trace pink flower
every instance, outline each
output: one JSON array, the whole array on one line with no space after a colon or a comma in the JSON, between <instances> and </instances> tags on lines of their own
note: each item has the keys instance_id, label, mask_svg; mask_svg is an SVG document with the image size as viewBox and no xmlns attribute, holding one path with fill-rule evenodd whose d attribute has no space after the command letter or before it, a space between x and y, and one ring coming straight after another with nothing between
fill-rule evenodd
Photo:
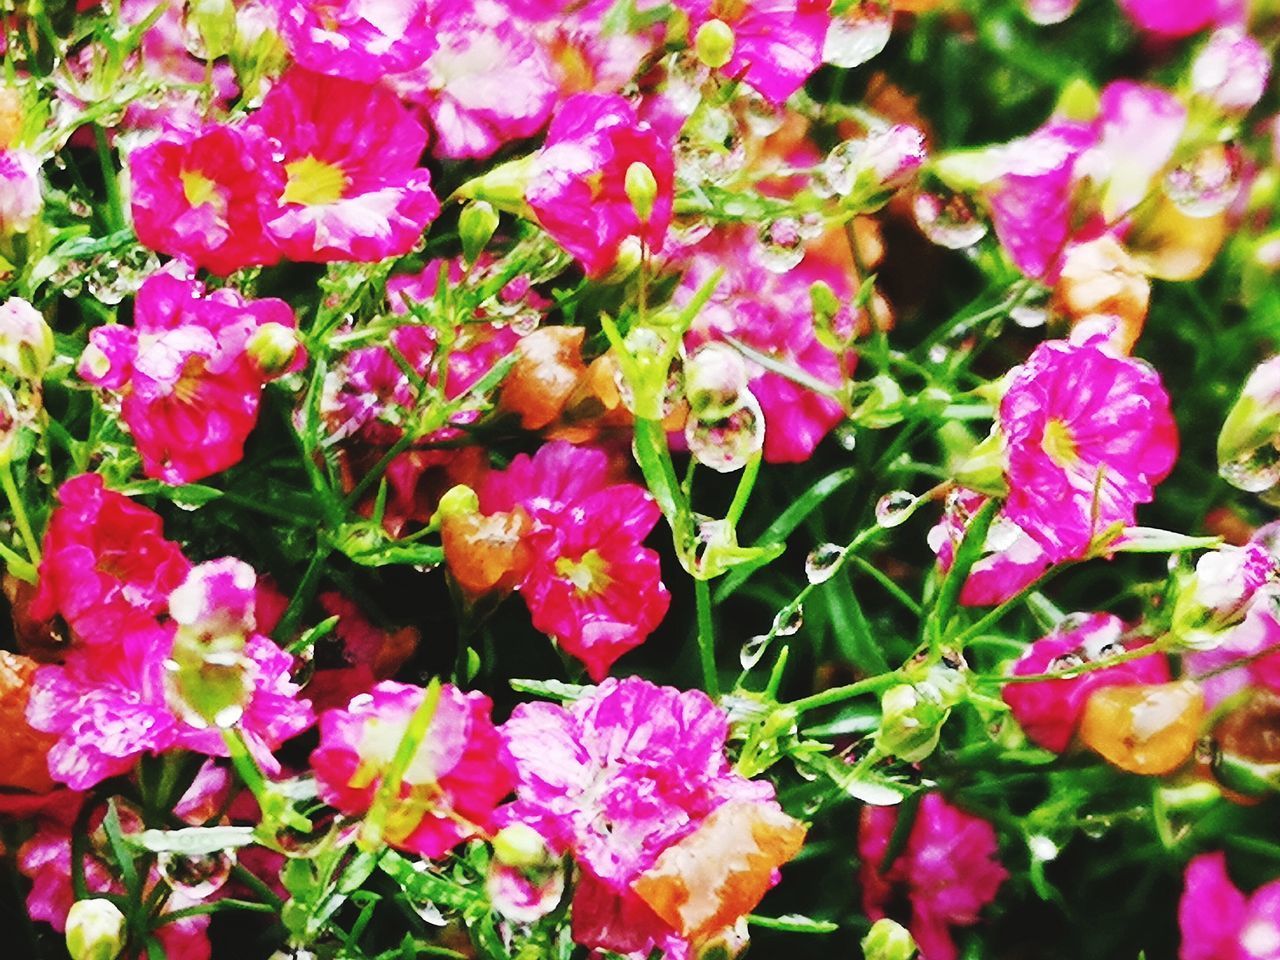
<instances>
[{"instance_id":1,"label":"pink flower","mask_svg":"<svg viewBox=\"0 0 1280 960\"><path fill-rule=\"evenodd\" d=\"M1196 856L1186 867L1184 891L1179 903L1178 917L1182 939L1178 960L1280 960L1280 881L1270 882L1247 896L1234 885L1227 872L1225 855L1218 852Z\"/></svg>"},{"instance_id":2,"label":"pink flower","mask_svg":"<svg viewBox=\"0 0 1280 960\"><path fill-rule=\"evenodd\" d=\"M954 960L959 955L949 928L978 924L981 909L993 900L1008 874L996 858L998 849L995 831L990 824L951 805L938 793L928 793L921 802L903 851L885 871L881 870L899 812L893 808L867 806L863 809L858 843L865 913L874 920L883 918L896 893L904 892L911 909L910 930L920 949L922 960Z\"/></svg>"},{"instance_id":3,"label":"pink flower","mask_svg":"<svg viewBox=\"0 0 1280 960\"><path fill-rule=\"evenodd\" d=\"M391 92L381 87L294 69L274 86L249 124L280 145L285 178L273 199L281 205L264 216L267 233L286 257L295 261L349 260L370 262L410 252L441 208L430 186L430 173L417 165L426 143L426 132Z\"/></svg>"},{"instance_id":4,"label":"pink flower","mask_svg":"<svg viewBox=\"0 0 1280 960\"><path fill-rule=\"evenodd\" d=\"M1236 20L1242 11L1242 4L1237 0L1118 0L1120 6L1136 25L1145 30L1170 37L1183 37L1200 31L1212 24Z\"/></svg>"},{"instance_id":5,"label":"pink flower","mask_svg":"<svg viewBox=\"0 0 1280 960\"><path fill-rule=\"evenodd\" d=\"M620 95L580 94L568 98L559 108L549 128L544 148L533 158L526 198L540 223L557 242L582 262L587 274L595 277L607 272L616 260L621 244L627 237L638 236L653 250L661 250L672 213L674 166L670 145L646 123L638 119L634 107ZM635 164L647 165L657 184L652 211L642 223L625 189L626 173Z\"/></svg>"},{"instance_id":6,"label":"pink flower","mask_svg":"<svg viewBox=\"0 0 1280 960\"><path fill-rule=\"evenodd\" d=\"M512 789L511 761L491 717L492 702L477 692L464 693L448 683L440 688L439 699L427 733L404 772L399 803L392 811L386 834L391 844L436 859L464 840L492 833L494 808ZM386 680L353 699L346 709L326 711L320 719L320 744L310 757L322 799L341 810L358 816L368 810L414 714L423 701L424 689Z\"/></svg>"},{"instance_id":7,"label":"pink flower","mask_svg":"<svg viewBox=\"0 0 1280 960\"><path fill-rule=\"evenodd\" d=\"M661 514L649 493L637 484L608 484L608 460L602 452L558 441L543 446L533 458L518 455L504 473L490 475L481 494L481 507L487 515L523 506L534 526L527 538L534 558L519 588L537 629L553 637L564 650L583 662L593 680L602 680L619 656L642 643L664 618L671 599L662 581L658 554L641 545Z\"/></svg>"},{"instance_id":8,"label":"pink flower","mask_svg":"<svg viewBox=\"0 0 1280 960\"><path fill-rule=\"evenodd\" d=\"M154 250L188 260L217 274L227 274L246 266L275 263L280 255L265 233L265 220L284 186L284 173L273 157L270 141L253 127L213 124L195 129L173 128L159 138L129 155L132 190L132 214L139 241Z\"/></svg>"},{"instance_id":9,"label":"pink flower","mask_svg":"<svg viewBox=\"0 0 1280 960\"><path fill-rule=\"evenodd\" d=\"M5 236L27 232L43 207L43 200L39 177L40 163L33 154L23 150L0 150L0 235Z\"/></svg>"},{"instance_id":10,"label":"pink flower","mask_svg":"<svg viewBox=\"0 0 1280 960\"><path fill-rule=\"evenodd\" d=\"M164 662L172 649L176 625L153 623L133 628L116 643L73 652L62 666L42 666L33 685L27 715L32 727L60 736L49 755L50 774L57 780L77 790L87 789L107 778L129 772L141 756L181 748L213 756L226 756L226 745L218 730L195 727L177 716L166 695ZM308 727L313 720L307 701L298 698L299 687L289 678L293 660L265 637L251 634L243 652L248 661L251 693L239 725L260 764L271 772L280 769L269 752Z\"/></svg>"},{"instance_id":11,"label":"pink flower","mask_svg":"<svg viewBox=\"0 0 1280 960\"><path fill-rule=\"evenodd\" d=\"M1209 650L1188 652L1185 657L1185 665L1192 675L1200 677L1207 707L1211 709L1229 697L1251 686L1261 687L1280 694L1280 617L1277 613L1280 591L1275 587L1262 587L1250 603L1242 622L1228 629L1221 643Z\"/></svg>"},{"instance_id":12,"label":"pink flower","mask_svg":"<svg viewBox=\"0 0 1280 960\"><path fill-rule=\"evenodd\" d=\"M419 71L394 79L394 84L407 98L424 106L436 135L433 153L446 158L485 158L510 141L532 136L546 124L557 96L552 64L544 47L530 39L531 25L510 18L509 11L502 9L502 20L480 15L478 10L450 17L439 26L439 46Z\"/></svg>"},{"instance_id":13,"label":"pink flower","mask_svg":"<svg viewBox=\"0 0 1280 960\"><path fill-rule=\"evenodd\" d=\"M851 352L842 359L817 339L809 290L814 282L826 282L840 302L848 303L856 293L846 271L812 253L782 274L766 267L766 253L751 227L714 232L696 247L674 299L677 304L688 302L717 269L724 274L686 339L688 349L708 339L734 338L838 390L852 371L857 358ZM801 462L809 458L820 441L846 416L840 401L748 360L751 390L765 414L764 459L769 462ZM852 337L859 318L846 306L831 324Z\"/></svg>"},{"instance_id":14,"label":"pink flower","mask_svg":"<svg viewBox=\"0 0 1280 960\"><path fill-rule=\"evenodd\" d=\"M1060 268L1061 256L1071 234L1073 224L1072 195L1075 184L1074 173L1077 160L1095 142L1096 134L1091 124L1060 120L1052 120L1033 134L996 150L998 174L990 194L993 222L997 236L1017 267L1030 277L1053 279Z\"/></svg>"},{"instance_id":15,"label":"pink flower","mask_svg":"<svg viewBox=\"0 0 1280 960\"><path fill-rule=\"evenodd\" d=\"M997 513L988 532L982 555L973 566L960 594L960 602L965 605L992 605L1004 602L1032 583L1049 568L1052 562L1041 545L1001 511ZM987 502L983 495L961 487L948 494L944 514L928 535L928 543L937 555L941 571L948 571L954 561L955 552L963 541L972 519Z\"/></svg>"},{"instance_id":16,"label":"pink flower","mask_svg":"<svg viewBox=\"0 0 1280 960\"><path fill-rule=\"evenodd\" d=\"M1193 91L1228 112L1247 112L1263 97L1272 69L1270 56L1258 41L1245 32L1235 29L1222 29L1214 32L1206 44L1197 55L1191 66L1191 83Z\"/></svg>"},{"instance_id":17,"label":"pink flower","mask_svg":"<svg viewBox=\"0 0 1280 960\"><path fill-rule=\"evenodd\" d=\"M436 33L426 0L272 0L279 19L280 31L293 58L305 68L369 84L388 74L405 72L421 64L436 47Z\"/></svg>"},{"instance_id":18,"label":"pink flower","mask_svg":"<svg viewBox=\"0 0 1280 960\"><path fill-rule=\"evenodd\" d=\"M830 20L826 0L745 0L741 2L724 2L720 0L681 0L676 5L689 15L689 35L694 38L700 26L716 18L731 27L734 40L731 57L722 70L725 76L743 80L773 103L780 104L798 90L823 62L823 49Z\"/></svg>"},{"instance_id":19,"label":"pink flower","mask_svg":"<svg viewBox=\"0 0 1280 960\"><path fill-rule=\"evenodd\" d=\"M1104 185L1101 214L1108 224L1117 223L1148 197L1154 180L1173 157L1187 124L1187 108L1170 92L1160 87L1128 81L1115 81L1105 87L1099 96L1098 143L1077 165L1077 174L1087 174L1095 183Z\"/></svg>"},{"instance_id":20,"label":"pink flower","mask_svg":"<svg viewBox=\"0 0 1280 960\"><path fill-rule=\"evenodd\" d=\"M124 394L120 410L137 446L146 475L177 484L195 481L230 467L242 459L244 443L255 426L264 384L302 360L300 349L279 364L273 350L259 353L260 338L274 340L278 334L287 346L296 347L294 313L284 301L273 299L247 301L229 287L211 293L176 263L146 278L137 295L133 327L109 325L94 329L77 369L83 379L97 386ZM269 358L265 369L259 358Z\"/></svg>"},{"instance_id":21,"label":"pink flower","mask_svg":"<svg viewBox=\"0 0 1280 960\"><path fill-rule=\"evenodd\" d=\"M1045 748L1059 753L1065 750L1075 732L1089 696L1102 687L1165 683L1171 679L1168 662L1164 654L1153 655L1108 667L1080 673L1073 677L1004 685L1002 696L1029 739ZM1016 677L1060 672L1065 674L1087 663L1103 660L1139 647L1124 640L1125 625L1117 618L1108 614L1095 613L1086 616L1069 618L1053 632L1033 643L1013 667L1012 675Z\"/></svg>"},{"instance_id":22,"label":"pink flower","mask_svg":"<svg viewBox=\"0 0 1280 960\"><path fill-rule=\"evenodd\" d=\"M1096 343L1081 344L1053 341L1041 344L1022 365L1011 371L997 421L1007 443L1009 494L1005 509L1007 516L1039 542L1055 561L1083 553L1095 536L1116 524L1133 525L1137 505L1152 500L1155 485L1169 473L1177 454L1177 432L1159 375L1143 361L1113 355Z\"/></svg>"},{"instance_id":23,"label":"pink flower","mask_svg":"<svg viewBox=\"0 0 1280 960\"><path fill-rule=\"evenodd\" d=\"M137 624L145 624L166 609L170 592L182 582L191 567L177 544L163 538L161 517L114 491L107 490L100 474L84 474L67 480L58 490L59 505L53 511L44 540L38 588L30 612L36 620L46 620L60 614L81 643L112 648Z\"/></svg>"},{"instance_id":24,"label":"pink flower","mask_svg":"<svg viewBox=\"0 0 1280 960\"><path fill-rule=\"evenodd\" d=\"M556 851L571 851L582 873L573 904L574 939L587 946L646 957L654 947L676 951L668 956L683 956L685 946L631 889L631 885L656 863L662 852L697 829L715 809L730 800L772 804L772 785L749 781L733 771L724 754L728 726L726 714L700 691L680 691L631 677L620 681L610 678L569 705L534 703L518 705L503 728L517 771L516 800L509 814L537 830Z\"/></svg>"}]
</instances>

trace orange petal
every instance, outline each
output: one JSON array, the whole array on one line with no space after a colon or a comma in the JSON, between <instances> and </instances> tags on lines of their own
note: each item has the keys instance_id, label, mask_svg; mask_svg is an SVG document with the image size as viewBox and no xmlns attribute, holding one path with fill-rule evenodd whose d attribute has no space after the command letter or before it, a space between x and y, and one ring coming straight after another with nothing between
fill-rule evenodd
<instances>
[{"instance_id":1,"label":"orange petal","mask_svg":"<svg viewBox=\"0 0 1280 960\"><path fill-rule=\"evenodd\" d=\"M1104 687L1095 691L1087 701L1080 729L1081 739L1114 766L1133 773L1156 775L1168 773L1182 765L1193 753L1204 710L1203 691L1191 680L1165 684Z\"/></svg>"}]
</instances>

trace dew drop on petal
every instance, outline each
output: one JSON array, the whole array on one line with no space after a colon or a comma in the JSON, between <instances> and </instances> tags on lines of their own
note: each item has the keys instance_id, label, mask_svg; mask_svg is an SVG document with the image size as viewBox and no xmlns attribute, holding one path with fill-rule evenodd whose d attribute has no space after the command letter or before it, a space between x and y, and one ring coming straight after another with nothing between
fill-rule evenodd
<instances>
[{"instance_id":1,"label":"dew drop on petal","mask_svg":"<svg viewBox=\"0 0 1280 960\"><path fill-rule=\"evenodd\" d=\"M918 501L914 495L907 491L900 490L888 493L880 498L875 507L876 522L882 527L887 528L897 527L908 519L917 507Z\"/></svg>"},{"instance_id":2,"label":"dew drop on petal","mask_svg":"<svg viewBox=\"0 0 1280 960\"><path fill-rule=\"evenodd\" d=\"M781 274L787 273L799 264L805 256L805 232L802 224L797 218L783 217L765 224L760 228L758 236L761 246L761 263L770 272Z\"/></svg>"},{"instance_id":3,"label":"dew drop on petal","mask_svg":"<svg viewBox=\"0 0 1280 960\"><path fill-rule=\"evenodd\" d=\"M1164 178L1164 190L1169 199L1187 216L1195 218L1208 218L1222 213L1233 203L1240 191L1243 160L1240 150L1232 145L1213 145L1202 150L1189 160L1171 169Z\"/></svg>"},{"instance_id":4,"label":"dew drop on petal","mask_svg":"<svg viewBox=\"0 0 1280 960\"><path fill-rule=\"evenodd\" d=\"M743 403L722 417L710 421L691 416L685 426L685 438L691 453L698 462L719 472L728 473L742 469L752 457L762 449L764 441L765 421L758 402L750 393L743 393Z\"/></svg>"},{"instance_id":5,"label":"dew drop on petal","mask_svg":"<svg viewBox=\"0 0 1280 960\"><path fill-rule=\"evenodd\" d=\"M825 543L817 547L806 556L805 569L806 577L810 583L817 584L825 582L831 578L837 570L840 561L844 553L844 548L834 543Z\"/></svg>"}]
</instances>

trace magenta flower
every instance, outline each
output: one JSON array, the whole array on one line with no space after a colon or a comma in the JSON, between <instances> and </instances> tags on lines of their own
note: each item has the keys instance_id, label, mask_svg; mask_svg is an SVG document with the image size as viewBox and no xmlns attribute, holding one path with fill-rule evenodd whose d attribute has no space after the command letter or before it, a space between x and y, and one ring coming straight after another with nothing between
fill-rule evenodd
<instances>
[{"instance_id":1,"label":"magenta flower","mask_svg":"<svg viewBox=\"0 0 1280 960\"><path fill-rule=\"evenodd\" d=\"M227 756L227 748L219 730L192 726L176 714L167 700L163 665L172 647L176 625L153 622L130 630L116 643L72 652L61 666L43 666L36 675L26 716L33 727L60 737L49 753L50 776L74 789L85 790L106 779L130 771L141 756L180 748L212 756ZM243 652L249 663L252 693L238 725L260 765L272 773L280 769L270 752L314 722L308 701L298 698L299 688L289 677L294 660L262 635L251 635Z\"/></svg>"},{"instance_id":2,"label":"magenta flower","mask_svg":"<svg viewBox=\"0 0 1280 960\"><path fill-rule=\"evenodd\" d=\"M44 540L38 587L30 612L39 621L61 614L79 643L111 649L139 624L146 624L165 611L170 592L182 582L191 567L178 545L163 537L161 518L152 511L107 488L99 474L83 474L67 480L58 490L59 505L53 510Z\"/></svg>"},{"instance_id":3,"label":"magenta flower","mask_svg":"<svg viewBox=\"0 0 1280 960\"><path fill-rule=\"evenodd\" d=\"M1191 69L1191 83L1193 91L1229 113L1245 113L1263 97L1271 72L1271 59L1266 49L1250 35L1240 30L1227 28L1215 31L1193 61Z\"/></svg>"},{"instance_id":4,"label":"magenta flower","mask_svg":"<svg viewBox=\"0 0 1280 960\"><path fill-rule=\"evenodd\" d=\"M1280 594L1276 587L1262 587L1249 603L1243 621L1227 630L1221 643L1209 650L1187 652L1184 662L1193 676L1211 675L1200 680L1207 708L1212 709L1229 697L1249 687L1265 688L1280 694L1280 616L1276 613Z\"/></svg>"},{"instance_id":5,"label":"magenta flower","mask_svg":"<svg viewBox=\"0 0 1280 960\"><path fill-rule=\"evenodd\" d=\"M264 384L303 360L293 331L297 321L287 303L274 299L247 301L228 287L210 293L177 263L148 277L137 294L133 327L109 325L94 329L77 369L82 378L98 387L123 394L121 414L137 445L145 474L176 484L195 481L230 467L242 459L244 443L255 426ZM283 343L283 353L272 344Z\"/></svg>"},{"instance_id":6,"label":"magenta flower","mask_svg":"<svg viewBox=\"0 0 1280 960\"><path fill-rule=\"evenodd\" d=\"M426 0L271 0L279 19L280 31L293 58L306 69L373 84L386 75L408 71L422 63L436 47L436 32Z\"/></svg>"},{"instance_id":7,"label":"magenta flower","mask_svg":"<svg viewBox=\"0 0 1280 960\"><path fill-rule=\"evenodd\" d=\"M436 859L463 841L493 832L495 807L514 787L510 758L491 716L492 705L488 697L444 684L425 737L404 771L399 803L393 809L384 834L393 845ZM346 709L327 710L320 718L320 744L310 757L322 799L347 814L360 815L367 812L414 714L423 701L424 689L386 680L351 700Z\"/></svg>"},{"instance_id":8,"label":"magenta flower","mask_svg":"<svg viewBox=\"0 0 1280 960\"><path fill-rule=\"evenodd\" d=\"M708 21L719 20L727 24L733 32L732 56L722 70L725 76L744 81L773 103L780 104L798 90L823 62L823 49L830 20L826 0L745 0L731 3L720 0L681 0L676 5L689 16L691 38Z\"/></svg>"},{"instance_id":9,"label":"magenta flower","mask_svg":"<svg viewBox=\"0 0 1280 960\"><path fill-rule=\"evenodd\" d=\"M993 151L999 174L989 189L993 224L998 237L1016 266L1028 276L1052 281L1060 268L1060 260L1073 228L1072 196L1075 184L1074 174L1077 160L1097 139L1092 124L1052 119L1033 134Z\"/></svg>"},{"instance_id":10,"label":"magenta flower","mask_svg":"<svg viewBox=\"0 0 1280 960\"><path fill-rule=\"evenodd\" d=\"M129 155L133 222L140 242L161 253L184 258L221 276L247 266L275 263L280 254L264 232L264 223L284 185L284 173L273 157L271 142L253 127L213 124L194 129L176 127Z\"/></svg>"},{"instance_id":11,"label":"magenta flower","mask_svg":"<svg viewBox=\"0 0 1280 960\"><path fill-rule=\"evenodd\" d=\"M1097 535L1116 524L1133 525L1136 505L1152 500L1154 488L1171 470L1177 454L1177 432L1159 375L1143 361L1111 354L1096 342L1083 344L1053 341L1041 344L1022 365L1011 371L997 421L1007 443L1009 494L1005 510L1008 517L1040 543L1055 561L1081 554Z\"/></svg>"},{"instance_id":12,"label":"magenta flower","mask_svg":"<svg viewBox=\"0 0 1280 960\"><path fill-rule=\"evenodd\" d=\"M1167 683L1171 678L1167 658L1161 654L1152 655L1101 669L1090 670L1070 677L1004 685L1002 696L1029 739L1045 748L1059 753L1065 750L1075 732L1089 696L1096 690L1108 686ZM1125 625L1117 618L1108 614L1095 613L1079 618L1069 618L1055 631L1033 643L1013 667L1012 676L1029 676L1050 673L1068 674L1074 668L1123 653L1138 646L1124 640Z\"/></svg>"},{"instance_id":13,"label":"magenta flower","mask_svg":"<svg viewBox=\"0 0 1280 960\"><path fill-rule=\"evenodd\" d=\"M1138 27L1153 33L1171 37L1183 37L1201 31L1212 24L1232 22L1243 17L1243 4L1238 0L1118 0L1120 6Z\"/></svg>"},{"instance_id":14,"label":"magenta flower","mask_svg":"<svg viewBox=\"0 0 1280 960\"><path fill-rule=\"evenodd\" d=\"M27 232L43 207L43 200L39 177L40 161L32 154L23 150L0 150L0 237Z\"/></svg>"},{"instance_id":15,"label":"magenta flower","mask_svg":"<svg viewBox=\"0 0 1280 960\"><path fill-rule=\"evenodd\" d=\"M1051 560L1041 545L1001 511L997 513L988 532L982 555L972 567L960 594L960 602L965 605L992 605L1004 602L1032 583L1050 567ZM928 543L937 556L941 571L950 571L956 551L962 543L972 519L987 501L982 494L960 487L948 494L945 511L939 521L928 534Z\"/></svg>"},{"instance_id":16,"label":"magenta flower","mask_svg":"<svg viewBox=\"0 0 1280 960\"><path fill-rule=\"evenodd\" d=\"M817 339L809 290L816 281L826 283L841 303L849 303L856 292L846 271L811 252L784 274L766 267L766 254L753 229L743 228L714 232L694 249L683 279L674 296L676 304L687 302L716 270L724 272L708 304L701 310L685 343L689 350L708 339L735 338L837 391L852 372L857 357L850 352L842 359ZM748 360L751 393L759 402L765 416L764 458L768 462L801 462L809 458L820 441L846 416L839 400ZM852 337L859 318L846 305L831 325Z\"/></svg>"},{"instance_id":17,"label":"magenta flower","mask_svg":"<svg viewBox=\"0 0 1280 960\"><path fill-rule=\"evenodd\" d=\"M641 644L665 617L671 598L662 581L658 554L642 545L661 513L646 489L631 483L609 483L607 458L602 452L559 441L543 446L533 458L518 455L504 473L491 474L481 492L481 508L489 514L522 507L534 523L528 538L533 560L519 588L530 610L534 627L554 638L564 650L583 662L593 680L600 681L621 655Z\"/></svg>"},{"instance_id":18,"label":"magenta flower","mask_svg":"<svg viewBox=\"0 0 1280 960\"><path fill-rule=\"evenodd\" d=\"M863 809L858 841L864 911L873 920L882 919L898 894L904 894L910 906L910 930L919 947L922 960L954 960L959 955L950 928L977 924L981 909L993 900L1009 874L996 858L998 849L995 831L989 823L949 804L940 794L930 793L923 798L903 851L885 871L881 870L898 814L895 808L867 806Z\"/></svg>"},{"instance_id":19,"label":"magenta flower","mask_svg":"<svg viewBox=\"0 0 1280 960\"><path fill-rule=\"evenodd\" d=\"M671 147L649 124L638 119L634 107L620 95L576 94L562 103L551 123L544 148L533 157L526 197L540 224L566 250L580 260L589 276L600 276L614 265L621 245L627 237L639 237L652 250L661 250L672 213L674 169ZM635 163L649 167L657 186L652 210L642 222L625 189L626 174Z\"/></svg>"},{"instance_id":20,"label":"magenta flower","mask_svg":"<svg viewBox=\"0 0 1280 960\"><path fill-rule=\"evenodd\" d=\"M1171 93L1161 87L1129 81L1115 81L1105 87L1100 94L1098 122L1099 138L1096 146L1078 163L1077 172L1087 174L1095 183L1103 184L1102 213L1107 223L1118 223L1148 197L1155 179L1171 160L1187 126L1187 108Z\"/></svg>"},{"instance_id":21,"label":"magenta flower","mask_svg":"<svg viewBox=\"0 0 1280 960\"><path fill-rule=\"evenodd\" d=\"M1220 852L1196 856L1186 867L1184 891L1179 903L1178 917L1182 938L1178 960L1280 960L1280 880L1268 883L1247 896L1235 886L1227 872L1225 856Z\"/></svg>"},{"instance_id":22,"label":"magenta flower","mask_svg":"<svg viewBox=\"0 0 1280 960\"><path fill-rule=\"evenodd\" d=\"M535 135L548 121L558 93L550 58L544 47L530 39L530 25L508 18L491 23L474 12L450 17L439 26L438 48L420 69L392 81L408 100L421 104L429 116L435 136L433 154L448 158L487 158L507 142Z\"/></svg>"},{"instance_id":23,"label":"magenta flower","mask_svg":"<svg viewBox=\"0 0 1280 960\"><path fill-rule=\"evenodd\" d=\"M676 951L668 956L682 956L687 948L631 889L632 884L656 863L663 851L698 828L715 809L730 800L772 804L773 788L767 783L749 781L733 771L724 754L728 726L726 714L700 691L680 691L635 678L610 679L569 705L530 703L518 705L503 728L517 771L516 799L510 815L536 829L556 851L571 851L582 873L573 904L574 940L583 945L645 957L656 947Z\"/></svg>"},{"instance_id":24,"label":"magenta flower","mask_svg":"<svg viewBox=\"0 0 1280 960\"><path fill-rule=\"evenodd\" d=\"M430 172L417 165L426 143L426 132L392 93L381 87L294 68L274 86L249 123L279 145L286 177L272 200L280 206L265 215L265 230L287 259L298 261L375 261L409 252L441 209L430 187Z\"/></svg>"}]
</instances>

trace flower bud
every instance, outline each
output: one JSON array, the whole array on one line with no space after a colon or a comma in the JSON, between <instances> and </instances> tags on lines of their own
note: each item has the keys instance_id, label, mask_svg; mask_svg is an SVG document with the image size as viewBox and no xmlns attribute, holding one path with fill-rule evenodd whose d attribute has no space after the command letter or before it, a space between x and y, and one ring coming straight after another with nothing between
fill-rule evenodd
<instances>
[{"instance_id":1,"label":"flower bud","mask_svg":"<svg viewBox=\"0 0 1280 960\"><path fill-rule=\"evenodd\" d=\"M695 51L699 60L705 65L714 69L725 66L732 57L736 41L731 26L720 20L715 19L705 22L698 30L695 37Z\"/></svg>"},{"instance_id":2,"label":"flower bud","mask_svg":"<svg viewBox=\"0 0 1280 960\"><path fill-rule=\"evenodd\" d=\"M874 923L861 943L865 960L909 960L917 954L917 945L908 930L892 919L882 918Z\"/></svg>"},{"instance_id":3,"label":"flower bud","mask_svg":"<svg viewBox=\"0 0 1280 960\"><path fill-rule=\"evenodd\" d=\"M197 55L213 60L231 53L236 30L236 8L232 0L186 0L186 21L199 37L203 49L199 51Z\"/></svg>"},{"instance_id":4,"label":"flower bud","mask_svg":"<svg viewBox=\"0 0 1280 960\"><path fill-rule=\"evenodd\" d=\"M297 331L293 328L280 323L268 322L259 327L249 338L246 344L246 351L251 359L265 376L274 377L286 372L298 358L301 342Z\"/></svg>"},{"instance_id":5,"label":"flower bud","mask_svg":"<svg viewBox=\"0 0 1280 960\"><path fill-rule=\"evenodd\" d=\"M13 296L0 307L0 362L18 376L36 380L40 379L52 360L54 352L54 339L52 331L40 313L27 301Z\"/></svg>"},{"instance_id":6,"label":"flower bud","mask_svg":"<svg viewBox=\"0 0 1280 960\"><path fill-rule=\"evenodd\" d=\"M7 236L26 233L42 209L43 203L39 180L39 163L35 156L23 150L9 150L0 152L0 235Z\"/></svg>"},{"instance_id":7,"label":"flower bud","mask_svg":"<svg viewBox=\"0 0 1280 960\"><path fill-rule=\"evenodd\" d=\"M1248 378L1240 396L1229 412L1218 438L1217 450L1220 474L1232 485L1249 492L1260 493L1268 490L1280 483L1280 356L1275 356L1259 365Z\"/></svg>"},{"instance_id":8,"label":"flower bud","mask_svg":"<svg viewBox=\"0 0 1280 960\"><path fill-rule=\"evenodd\" d=\"M495 858L504 865L526 869L543 866L552 858L544 839L538 831L526 824L517 822L506 826L495 835L492 842Z\"/></svg>"},{"instance_id":9,"label":"flower bud","mask_svg":"<svg viewBox=\"0 0 1280 960\"><path fill-rule=\"evenodd\" d=\"M1233 28L1225 28L1216 31L1197 55L1191 66L1191 83L1193 91L1227 112L1245 113L1260 100L1266 88L1271 68L1269 56L1260 44L1247 34Z\"/></svg>"},{"instance_id":10,"label":"flower bud","mask_svg":"<svg viewBox=\"0 0 1280 960\"><path fill-rule=\"evenodd\" d=\"M626 172L624 183L626 193L639 220L643 223L648 223L654 209L658 188L656 178L651 168L642 161L635 161L630 164Z\"/></svg>"},{"instance_id":11,"label":"flower bud","mask_svg":"<svg viewBox=\"0 0 1280 960\"><path fill-rule=\"evenodd\" d=\"M121 953L125 936L126 919L120 910L110 901L103 898L91 898L74 902L67 915L65 931L66 947L72 960L115 960Z\"/></svg>"},{"instance_id":12,"label":"flower bud","mask_svg":"<svg viewBox=\"0 0 1280 960\"><path fill-rule=\"evenodd\" d=\"M882 696L882 718L875 737L876 746L881 752L909 763L918 762L928 757L936 749L943 724L951 711L926 696L920 688L909 684L899 684L888 689Z\"/></svg>"},{"instance_id":13,"label":"flower bud","mask_svg":"<svg viewBox=\"0 0 1280 960\"><path fill-rule=\"evenodd\" d=\"M499 223L499 214L489 202L478 200L465 205L459 217L459 233L465 260L469 263L474 263L492 238Z\"/></svg>"}]
</instances>

